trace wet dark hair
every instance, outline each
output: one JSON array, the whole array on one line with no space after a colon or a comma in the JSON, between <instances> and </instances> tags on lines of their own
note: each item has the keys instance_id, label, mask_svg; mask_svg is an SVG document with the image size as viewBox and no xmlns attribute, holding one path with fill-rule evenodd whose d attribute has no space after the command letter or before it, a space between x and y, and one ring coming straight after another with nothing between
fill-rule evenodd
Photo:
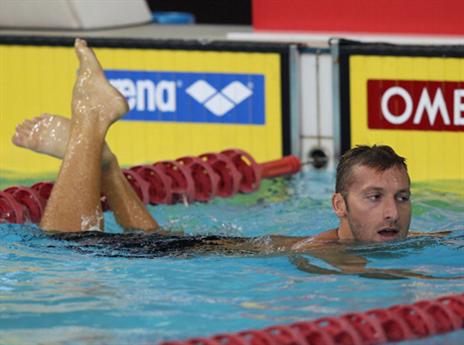
<instances>
[{"instance_id":1,"label":"wet dark hair","mask_svg":"<svg viewBox=\"0 0 464 345\"><path fill-rule=\"evenodd\" d=\"M375 145L371 146L363 145L359 145L347 151L341 156L336 173L336 183L335 192L340 193L345 196L349 186L353 168L358 165L365 166L375 169L382 172L393 167L398 167L403 168L407 171L406 159L398 155L390 146L384 145Z\"/></svg>"}]
</instances>

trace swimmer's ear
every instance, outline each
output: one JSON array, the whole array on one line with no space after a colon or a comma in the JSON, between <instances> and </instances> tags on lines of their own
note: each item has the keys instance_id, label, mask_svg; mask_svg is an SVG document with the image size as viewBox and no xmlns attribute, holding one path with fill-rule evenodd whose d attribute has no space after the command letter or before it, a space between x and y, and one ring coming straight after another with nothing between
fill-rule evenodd
<instances>
[{"instance_id":1,"label":"swimmer's ear","mask_svg":"<svg viewBox=\"0 0 464 345\"><path fill-rule=\"evenodd\" d=\"M332 197L332 206L334 211L338 217L345 217L347 213L347 206L344 198L341 193L334 193Z\"/></svg>"}]
</instances>

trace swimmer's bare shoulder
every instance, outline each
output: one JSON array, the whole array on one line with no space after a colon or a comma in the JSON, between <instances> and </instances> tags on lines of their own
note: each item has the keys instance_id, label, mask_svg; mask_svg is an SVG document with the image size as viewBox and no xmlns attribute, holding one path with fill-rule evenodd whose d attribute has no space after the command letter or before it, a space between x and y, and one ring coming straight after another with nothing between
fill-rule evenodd
<instances>
[{"instance_id":1,"label":"swimmer's bare shoulder","mask_svg":"<svg viewBox=\"0 0 464 345\"><path fill-rule=\"evenodd\" d=\"M331 229L323 232L313 237L314 240L319 241L335 241L339 239L338 233L338 229L337 228L335 229Z\"/></svg>"},{"instance_id":2,"label":"swimmer's bare shoulder","mask_svg":"<svg viewBox=\"0 0 464 345\"><path fill-rule=\"evenodd\" d=\"M335 244L339 241L338 233L338 229L332 229L323 232L315 236L299 238L296 242L292 245L291 250L297 252L302 252L315 250L320 248L325 247L329 244Z\"/></svg>"}]
</instances>

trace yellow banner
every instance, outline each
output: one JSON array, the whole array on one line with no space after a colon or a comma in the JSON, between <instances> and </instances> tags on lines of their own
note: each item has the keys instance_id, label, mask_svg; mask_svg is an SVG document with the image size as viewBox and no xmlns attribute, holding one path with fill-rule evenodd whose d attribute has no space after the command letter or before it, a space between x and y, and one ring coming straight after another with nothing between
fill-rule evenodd
<instances>
[{"instance_id":1,"label":"yellow banner","mask_svg":"<svg viewBox=\"0 0 464 345\"><path fill-rule=\"evenodd\" d=\"M189 89L184 84L184 91L190 92L181 98L177 95L177 101L187 98L193 107L209 109L207 114L215 121L197 121L192 113L192 121L185 120L185 112L167 121L162 113L157 120L142 120L120 121L113 126L108 134L107 141L123 166L128 166L208 152L218 152L224 149L235 147L246 150L259 162L279 158L282 154L282 135L281 74L280 57L279 53L199 51L104 48L96 48L95 51L105 71L111 70L115 73L147 73L153 75L165 73L186 74L192 79L197 75L203 88L199 94L193 86ZM53 178L59 167L59 161L27 150L15 147L10 141L16 125L26 119L45 113L58 114L70 117L71 92L77 69L77 60L71 47L0 45L0 74L2 79L0 95L0 172L4 178L42 177L48 175ZM213 84L218 75L225 80L237 78L262 78L262 109L263 113L263 122L227 122L227 112L236 112L258 93L251 83L230 82L226 87ZM133 107L155 107L155 103L140 104L133 100ZM158 85L159 103L168 96ZM204 98L205 84L210 93L208 101ZM145 89L145 96L149 96L150 90ZM244 114L235 114L236 119ZM125 81L120 78L115 82Z\"/></svg>"},{"instance_id":2,"label":"yellow banner","mask_svg":"<svg viewBox=\"0 0 464 345\"><path fill-rule=\"evenodd\" d=\"M370 144L389 144L401 155L407 158L408 166L412 179L419 180L464 179L464 121L462 101L464 94L459 85L464 79L464 59L456 58L377 56L366 56L352 55L350 59L350 115L351 145Z\"/></svg>"}]
</instances>

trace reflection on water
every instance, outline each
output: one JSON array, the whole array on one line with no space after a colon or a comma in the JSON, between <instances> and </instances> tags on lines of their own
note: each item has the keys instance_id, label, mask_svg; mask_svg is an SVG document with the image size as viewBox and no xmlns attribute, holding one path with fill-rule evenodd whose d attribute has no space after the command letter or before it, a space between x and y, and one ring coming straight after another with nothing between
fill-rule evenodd
<instances>
[{"instance_id":1,"label":"reflection on water","mask_svg":"<svg viewBox=\"0 0 464 345\"><path fill-rule=\"evenodd\" d=\"M137 344L154 343L162 339L173 339L270 326L277 323L304 320L371 308L380 308L464 291L464 281L447 279L464 275L463 261L464 229L462 218L464 208L462 182L413 185L414 215L412 228L421 231L454 230L451 234L441 237L417 237L394 243L353 245L346 249L349 254L365 258L370 269L401 269L443 278L439 280L412 278L400 280L372 279L356 275L310 274L297 269L286 255L244 257L236 256L144 257L110 257L100 248L83 252L70 247L69 241L49 238L33 225L0 225L0 343L11 344L37 343L58 344L68 343L79 344ZM231 199L217 199L209 204L201 204L151 207L150 211L166 228L183 231L189 235L262 236L273 234L303 236L337 226L337 220L329 207L334 175L310 172L289 180L281 179L266 181L258 193L238 196ZM459 332L444 337L425 340L418 344L459 344ZM320 258L304 255L309 262L323 269L337 269ZM108 231L116 233L121 232L111 215L107 213Z\"/></svg>"}]
</instances>

